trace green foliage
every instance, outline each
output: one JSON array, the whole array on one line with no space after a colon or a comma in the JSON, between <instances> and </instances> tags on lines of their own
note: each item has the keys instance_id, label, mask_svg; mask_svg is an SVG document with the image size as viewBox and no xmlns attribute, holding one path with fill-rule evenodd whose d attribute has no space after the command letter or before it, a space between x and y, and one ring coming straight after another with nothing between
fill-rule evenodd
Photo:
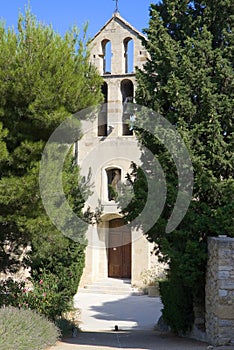
<instances>
[{"instance_id":1,"label":"green foliage","mask_svg":"<svg viewBox=\"0 0 234 350\"><path fill-rule=\"evenodd\" d=\"M108 188L109 198L116 201L118 198L118 193L112 185L108 185Z\"/></svg>"},{"instance_id":2,"label":"green foliage","mask_svg":"<svg viewBox=\"0 0 234 350\"><path fill-rule=\"evenodd\" d=\"M43 271L40 275L25 281L18 282L10 279L1 282L0 286L1 296L1 306L12 306L20 308L36 310L39 313L45 315L48 319L54 320L59 317L65 312L71 309L72 305L72 298L73 296L71 288L66 288L66 286L73 276L67 276L66 283L53 273ZM38 279L39 276L42 279Z\"/></svg>"},{"instance_id":3,"label":"green foliage","mask_svg":"<svg viewBox=\"0 0 234 350\"><path fill-rule=\"evenodd\" d=\"M60 333L58 329L52 322L48 321L45 317L38 314L35 311L31 310L20 309L11 307L0 308L0 350L16 350L14 349L22 350L37 350L44 349L55 344L59 337Z\"/></svg>"},{"instance_id":4,"label":"green foliage","mask_svg":"<svg viewBox=\"0 0 234 350\"><path fill-rule=\"evenodd\" d=\"M118 201L119 205L123 212L126 216L127 220L132 221L140 214L144 207L145 203L147 199L147 191L144 189L147 189L147 184L146 180L145 175L141 168L136 166L133 162L131 165L131 174L127 174L127 183L122 186L121 190L123 194L118 197ZM144 184L144 186L141 185Z\"/></svg>"},{"instance_id":5,"label":"green foliage","mask_svg":"<svg viewBox=\"0 0 234 350\"><path fill-rule=\"evenodd\" d=\"M69 116L85 108L96 104L102 101L101 86L102 80L96 70L89 62L89 52L87 48L86 28L82 34L75 26L62 37L49 26L39 23L28 9L25 15L19 15L18 32L11 29L7 30L1 25L0 32L0 151L0 255L0 271L17 271L22 265L31 267L32 281L36 295L36 300L30 300L31 306L53 318L63 312L70 304L72 297L76 292L84 264L85 239L80 243L66 237L53 225L46 213L41 200L39 185L39 173L41 156L47 140L56 127ZM70 152L65 162L63 172L63 186L66 197L75 214L83 217L82 212L85 200L89 192L88 186L82 178ZM42 277L46 281L45 292L48 298L39 300L40 284ZM23 250L30 245L31 249L23 261L19 261ZM84 239L85 229L85 225L77 228L77 235ZM53 173L53 163L47 171ZM47 308L42 305L45 300L49 303ZM64 217L64 224L68 224L68 219ZM55 205L62 206L58 200ZM57 310L52 310L52 303ZM59 146L55 142L54 149Z\"/></svg>"},{"instance_id":6,"label":"green foliage","mask_svg":"<svg viewBox=\"0 0 234 350\"><path fill-rule=\"evenodd\" d=\"M6 146L6 142L5 144L4 140L7 135L7 129L3 130L2 125L2 123L0 123L0 163L6 160L7 160L8 154L7 148Z\"/></svg>"},{"instance_id":7,"label":"green foliage","mask_svg":"<svg viewBox=\"0 0 234 350\"><path fill-rule=\"evenodd\" d=\"M6 279L1 279L0 282L0 309L1 307L10 306L19 307L23 289L25 288L25 283L23 282L17 282L12 279L13 278L10 278Z\"/></svg>"},{"instance_id":8,"label":"green foliage","mask_svg":"<svg viewBox=\"0 0 234 350\"><path fill-rule=\"evenodd\" d=\"M55 320L55 318L71 308L72 298L73 294L72 293L71 288L66 289L66 285L68 285L70 280L72 276L66 276L66 283L60 279L60 276L50 272L43 271L38 277L38 275L31 280L32 284L32 289L24 288L22 296L22 305L24 304L28 306L29 308L37 310L40 313L45 315L50 319Z\"/></svg>"},{"instance_id":9,"label":"green foliage","mask_svg":"<svg viewBox=\"0 0 234 350\"><path fill-rule=\"evenodd\" d=\"M166 234L165 229L176 200L178 184L178 175L171 156L157 138L157 130L151 130L155 137L150 137L144 131L144 125L149 125L150 119L145 113L142 119L142 130L137 130L137 136L142 145L151 150L155 154L163 169L167 183L167 198L161 218L147 234L149 240L157 244L156 253L161 252L164 256L163 260L168 261L171 271L170 277L181 281L179 289L183 288L192 298L194 302L204 303L205 276L207 248L207 237L223 234L233 237L233 211L234 207L233 154L234 76L233 66L234 40L234 4L228 0L220 2L207 1L195 1L165 0L156 5L151 5L149 27L145 30L148 40L144 40L144 44L150 56L143 70L138 70L137 76L138 86L136 93L137 103L153 109L174 125L186 144L193 164L194 176L194 186L193 199L185 217L173 233ZM135 176L141 172L133 168L132 180L135 191L135 197L123 211L128 222L141 212L147 191L147 183L143 176ZM143 151L142 162L144 169L150 170L150 165ZM136 193L137 188L143 195ZM181 319L185 318L182 311Z\"/></svg>"},{"instance_id":10,"label":"green foliage","mask_svg":"<svg viewBox=\"0 0 234 350\"><path fill-rule=\"evenodd\" d=\"M163 318L170 326L173 332L180 333L178 332L186 333L192 326L194 320L193 309L193 300L190 291L187 287L183 285L183 281L178 278L176 280L172 279L159 282L161 299L164 306L162 313Z\"/></svg>"},{"instance_id":11,"label":"green foliage","mask_svg":"<svg viewBox=\"0 0 234 350\"><path fill-rule=\"evenodd\" d=\"M62 338L67 337L72 337L73 335L73 331L75 328L78 332L78 328L76 323L75 323L71 320L61 317L61 318L56 320L55 322L56 326L60 329Z\"/></svg>"}]
</instances>

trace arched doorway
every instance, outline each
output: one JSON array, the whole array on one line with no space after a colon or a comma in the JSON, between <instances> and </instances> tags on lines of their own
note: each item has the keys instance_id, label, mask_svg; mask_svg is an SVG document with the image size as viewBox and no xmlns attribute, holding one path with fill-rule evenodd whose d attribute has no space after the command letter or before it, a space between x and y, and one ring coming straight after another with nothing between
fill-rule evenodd
<instances>
[{"instance_id":1,"label":"arched doorway","mask_svg":"<svg viewBox=\"0 0 234 350\"><path fill-rule=\"evenodd\" d=\"M115 219L109 221L109 237L108 260L108 277L117 278L131 278L131 233L130 229L125 226L123 219L119 218Z\"/></svg>"}]
</instances>

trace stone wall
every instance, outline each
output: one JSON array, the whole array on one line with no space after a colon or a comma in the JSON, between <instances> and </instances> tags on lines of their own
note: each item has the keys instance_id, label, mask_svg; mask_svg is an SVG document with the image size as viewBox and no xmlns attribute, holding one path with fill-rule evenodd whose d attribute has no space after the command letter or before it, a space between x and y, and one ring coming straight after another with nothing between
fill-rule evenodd
<instances>
[{"instance_id":1,"label":"stone wall","mask_svg":"<svg viewBox=\"0 0 234 350\"><path fill-rule=\"evenodd\" d=\"M217 237L210 237L208 241L208 259L206 283L206 328L207 340L215 346L228 344L229 343L234 343L234 238L230 238L223 236Z\"/></svg>"}]
</instances>

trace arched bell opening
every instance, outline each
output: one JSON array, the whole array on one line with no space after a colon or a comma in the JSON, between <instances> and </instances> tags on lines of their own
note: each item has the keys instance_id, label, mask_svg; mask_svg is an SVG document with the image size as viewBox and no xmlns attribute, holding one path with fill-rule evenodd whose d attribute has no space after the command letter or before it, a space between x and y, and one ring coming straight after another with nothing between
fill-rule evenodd
<instances>
[{"instance_id":1,"label":"arched bell opening","mask_svg":"<svg viewBox=\"0 0 234 350\"><path fill-rule=\"evenodd\" d=\"M124 60L125 66L124 64L125 70L125 74L133 73L134 71L134 42L132 38L128 37L126 38L125 38L123 42L124 48Z\"/></svg>"},{"instance_id":2,"label":"arched bell opening","mask_svg":"<svg viewBox=\"0 0 234 350\"><path fill-rule=\"evenodd\" d=\"M134 93L134 87L133 82L129 79L124 79L121 83L121 90L123 107L122 122L122 135L125 136L129 135L129 136L133 135L133 130L130 124L131 110L130 111L127 104L129 103L133 103Z\"/></svg>"},{"instance_id":3,"label":"arched bell opening","mask_svg":"<svg viewBox=\"0 0 234 350\"><path fill-rule=\"evenodd\" d=\"M104 97L104 102L98 115L98 136L107 136L107 128L108 120L107 122L108 117L107 112L108 91L108 86L106 82L104 82L102 86L102 93Z\"/></svg>"},{"instance_id":4,"label":"arched bell opening","mask_svg":"<svg viewBox=\"0 0 234 350\"><path fill-rule=\"evenodd\" d=\"M112 66L111 68L112 52L111 41L107 39L104 39L101 44L102 45L102 49L103 65L103 74L111 74L111 72Z\"/></svg>"}]
</instances>

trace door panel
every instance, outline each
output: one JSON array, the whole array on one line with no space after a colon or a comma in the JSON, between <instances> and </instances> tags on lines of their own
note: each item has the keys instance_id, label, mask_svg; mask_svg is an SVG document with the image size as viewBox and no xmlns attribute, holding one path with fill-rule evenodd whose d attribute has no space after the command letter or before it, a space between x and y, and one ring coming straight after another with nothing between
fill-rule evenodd
<instances>
[{"instance_id":1,"label":"door panel","mask_svg":"<svg viewBox=\"0 0 234 350\"><path fill-rule=\"evenodd\" d=\"M128 244L123 246L123 266L122 277L127 278L131 278L131 243Z\"/></svg>"},{"instance_id":2,"label":"door panel","mask_svg":"<svg viewBox=\"0 0 234 350\"><path fill-rule=\"evenodd\" d=\"M110 221L109 226L110 230L109 231L109 239L110 245L108 257L108 276L118 278L131 278L131 232L124 227L123 219L116 219Z\"/></svg>"},{"instance_id":3,"label":"door panel","mask_svg":"<svg viewBox=\"0 0 234 350\"><path fill-rule=\"evenodd\" d=\"M122 263L121 265L122 257L122 248L120 238L121 238L119 234L112 233L110 236L110 246L113 248L109 248L109 277L121 277L122 273Z\"/></svg>"}]
</instances>

